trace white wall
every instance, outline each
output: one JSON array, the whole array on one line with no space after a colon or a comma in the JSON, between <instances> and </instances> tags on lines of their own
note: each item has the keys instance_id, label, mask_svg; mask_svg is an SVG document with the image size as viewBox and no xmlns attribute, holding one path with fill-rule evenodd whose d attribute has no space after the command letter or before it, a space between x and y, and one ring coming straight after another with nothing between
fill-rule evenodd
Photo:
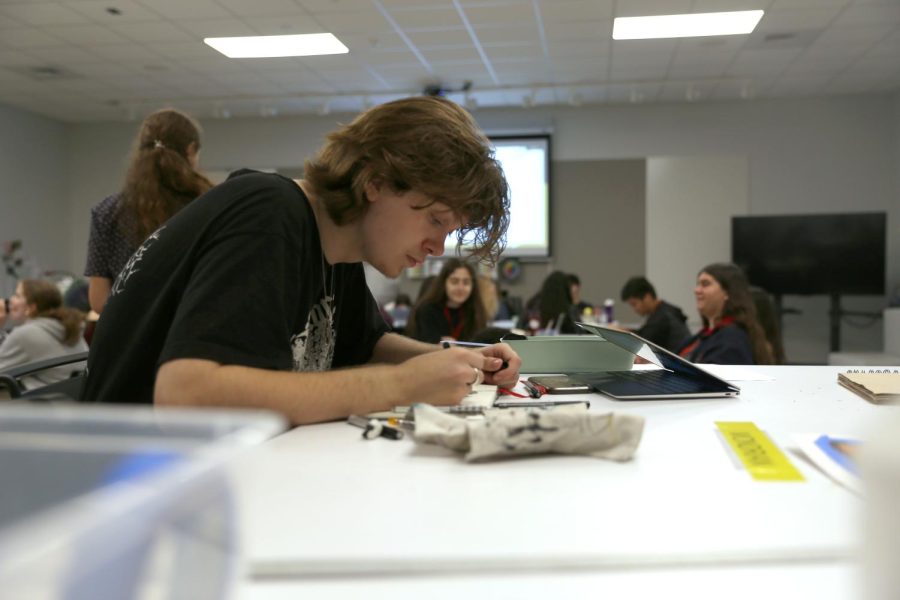
<instances>
[{"instance_id":1,"label":"white wall","mask_svg":"<svg viewBox=\"0 0 900 600\"><path fill-rule=\"evenodd\" d=\"M660 297L682 308L689 317L689 322L698 325L700 320L694 308L693 283L700 268L707 264L730 261L731 251L731 217L748 213L748 160L744 157L705 157L652 157L647 159L646 226L647 263L646 276L654 285Z\"/></svg>"},{"instance_id":2,"label":"white wall","mask_svg":"<svg viewBox=\"0 0 900 600\"><path fill-rule=\"evenodd\" d=\"M65 163L68 155L65 126L61 123L12 108L0 105L0 180L2 187L0 194L0 242L18 239L23 241L23 254L27 259L24 276L36 276L40 270L70 268L71 264L67 255L71 238L71 220L68 213L69 197L66 187ZM0 267L0 296L9 296L14 289L14 282L6 278L4 270Z\"/></svg>"}]
</instances>

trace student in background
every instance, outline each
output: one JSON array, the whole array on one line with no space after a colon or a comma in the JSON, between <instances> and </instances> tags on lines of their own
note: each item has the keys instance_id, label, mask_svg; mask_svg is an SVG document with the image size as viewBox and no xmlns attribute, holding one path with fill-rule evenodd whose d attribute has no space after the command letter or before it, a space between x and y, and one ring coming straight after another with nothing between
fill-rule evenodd
<instances>
[{"instance_id":1,"label":"student in background","mask_svg":"<svg viewBox=\"0 0 900 600\"><path fill-rule=\"evenodd\" d=\"M97 313L101 312L117 276L144 239L190 202L212 187L212 183L197 170L200 147L200 127L194 120L185 114L172 109L163 109L150 114L142 123L133 145L133 150L123 189L118 193L106 198L91 209L91 225L85 274L90 278L89 287L90 306Z\"/></svg>"},{"instance_id":2,"label":"student in background","mask_svg":"<svg viewBox=\"0 0 900 600\"><path fill-rule=\"evenodd\" d=\"M717 263L706 266L699 273L694 291L697 302L697 308L703 320L703 329L683 343L678 353L694 362L720 364L770 364L774 363L772 350L758 321L746 278L740 267L730 263Z\"/></svg>"},{"instance_id":3,"label":"student in background","mask_svg":"<svg viewBox=\"0 0 900 600\"><path fill-rule=\"evenodd\" d=\"M295 180L271 173L240 170L180 211L144 241L118 279L94 334L82 399L91 402L152 403L162 406L206 406L258 408L278 411L295 424L333 420L420 402L442 405L458 404L478 382L504 386L516 384L521 360L508 345L499 344L474 350L426 344L389 332L365 280L364 261L389 278L444 252L445 239L452 233L470 243L474 255L493 260L500 254L509 221L509 188L491 145L468 112L446 98L411 97L376 106L328 135L322 149L304 165L304 180Z\"/></svg>"},{"instance_id":4,"label":"student in background","mask_svg":"<svg viewBox=\"0 0 900 600\"><path fill-rule=\"evenodd\" d=\"M545 278L539 291L529 300L528 317L527 322L523 324L530 329L542 330L546 332L565 334L583 333L574 323L574 307L572 300L569 276L561 271L554 271ZM538 326L535 328L531 326L535 321Z\"/></svg>"},{"instance_id":5,"label":"student in background","mask_svg":"<svg viewBox=\"0 0 900 600\"><path fill-rule=\"evenodd\" d=\"M54 283L45 280L23 279L17 285L15 294L9 298L9 314L5 308L5 302L0 301L0 328L8 321L20 322L0 344L0 371L37 361L89 350L82 336L84 316L81 312L63 306L62 294ZM70 374L66 369L45 370L25 383L41 385L63 380Z\"/></svg>"},{"instance_id":6,"label":"student in background","mask_svg":"<svg viewBox=\"0 0 900 600\"><path fill-rule=\"evenodd\" d=\"M473 334L483 329L488 323L479 287L476 283L476 271L470 263L457 258L450 258L444 264L440 272L414 308L405 334L414 339L430 343L436 343L443 340L471 341Z\"/></svg>"},{"instance_id":7,"label":"student in background","mask_svg":"<svg viewBox=\"0 0 900 600\"><path fill-rule=\"evenodd\" d=\"M646 278L639 276L630 278L621 289L621 299L627 303L640 317L646 317L646 321L640 328L633 331L640 336L675 353L686 339L691 336L686 324L687 318L681 309L658 298L654 287Z\"/></svg>"},{"instance_id":8,"label":"student in background","mask_svg":"<svg viewBox=\"0 0 900 600\"><path fill-rule=\"evenodd\" d=\"M586 312L593 312L594 306L590 303L583 300L581 296L581 282L579 276L573 273L567 274L570 288L570 293L574 310L574 314L580 317L582 315Z\"/></svg>"}]
</instances>

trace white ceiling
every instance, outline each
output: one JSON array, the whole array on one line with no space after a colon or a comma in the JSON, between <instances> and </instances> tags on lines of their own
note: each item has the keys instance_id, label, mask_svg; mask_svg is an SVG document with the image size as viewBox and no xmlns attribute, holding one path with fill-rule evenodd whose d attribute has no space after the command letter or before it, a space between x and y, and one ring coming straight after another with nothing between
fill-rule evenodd
<instances>
[{"instance_id":1,"label":"white ceiling","mask_svg":"<svg viewBox=\"0 0 900 600\"><path fill-rule=\"evenodd\" d=\"M716 100L852 93L900 89L900 0L56 0L0 0L0 102L70 122L132 119L158 107L172 105L201 117L317 113L352 111L393 98L419 93L431 82L456 91L470 80L469 106L587 105L600 103ZM612 41L613 17L764 8L766 12L753 35L674 40ZM202 43L204 37L264 34L309 33L331 31L350 49L350 54L304 58L228 59ZM449 96L466 103L466 94L450 91Z\"/></svg>"}]
</instances>

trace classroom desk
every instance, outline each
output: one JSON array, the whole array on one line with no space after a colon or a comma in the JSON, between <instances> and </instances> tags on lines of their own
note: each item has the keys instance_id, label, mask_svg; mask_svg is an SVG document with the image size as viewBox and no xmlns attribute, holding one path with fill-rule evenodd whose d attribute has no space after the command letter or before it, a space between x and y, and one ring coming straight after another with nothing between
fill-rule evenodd
<instances>
[{"instance_id":1,"label":"classroom desk","mask_svg":"<svg viewBox=\"0 0 900 600\"><path fill-rule=\"evenodd\" d=\"M493 587L509 591L509 597L544 597L557 591L567 598L574 589L619 591L627 596L652 596L690 584L691 597L749 597L769 591L793 591L786 597L855 598L862 500L792 453L789 457L807 479L802 482L756 482L735 464L716 432L714 421L753 421L784 450L794 433L845 434L863 438L879 418L900 408L872 405L835 383L839 367L753 367L753 371L776 378L772 381L743 381L738 399L622 402L591 394L592 410L628 412L646 417L644 436L633 461L624 464L586 457L554 455L472 464L447 449L416 445L411 439L362 441L359 430L340 422L298 428L247 452L233 466L247 572L239 591L240 598L272 599L305 593L314 597L345 597L380 589L402 597L455 597Z\"/></svg>"}]
</instances>

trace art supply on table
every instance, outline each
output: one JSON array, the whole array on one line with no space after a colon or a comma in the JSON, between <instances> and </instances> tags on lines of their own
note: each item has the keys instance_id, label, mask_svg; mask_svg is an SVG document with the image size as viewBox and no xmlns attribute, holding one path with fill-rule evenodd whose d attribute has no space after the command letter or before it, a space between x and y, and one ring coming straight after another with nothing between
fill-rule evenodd
<instances>
[{"instance_id":1,"label":"art supply on table","mask_svg":"<svg viewBox=\"0 0 900 600\"><path fill-rule=\"evenodd\" d=\"M403 431L383 422L378 419L364 417L355 415L350 415L346 423L363 429L362 438L369 440L379 437L395 440L401 439L404 435Z\"/></svg>"},{"instance_id":2,"label":"art supply on table","mask_svg":"<svg viewBox=\"0 0 900 600\"><path fill-rule=\"evenodd\" d=\"M804 481L804 478L788 458L770 439L764 432L760 430L751 422L727 422L717 421L715 424L731 450L753 479L760 481Z\"/></svg>"}]
</instances>

